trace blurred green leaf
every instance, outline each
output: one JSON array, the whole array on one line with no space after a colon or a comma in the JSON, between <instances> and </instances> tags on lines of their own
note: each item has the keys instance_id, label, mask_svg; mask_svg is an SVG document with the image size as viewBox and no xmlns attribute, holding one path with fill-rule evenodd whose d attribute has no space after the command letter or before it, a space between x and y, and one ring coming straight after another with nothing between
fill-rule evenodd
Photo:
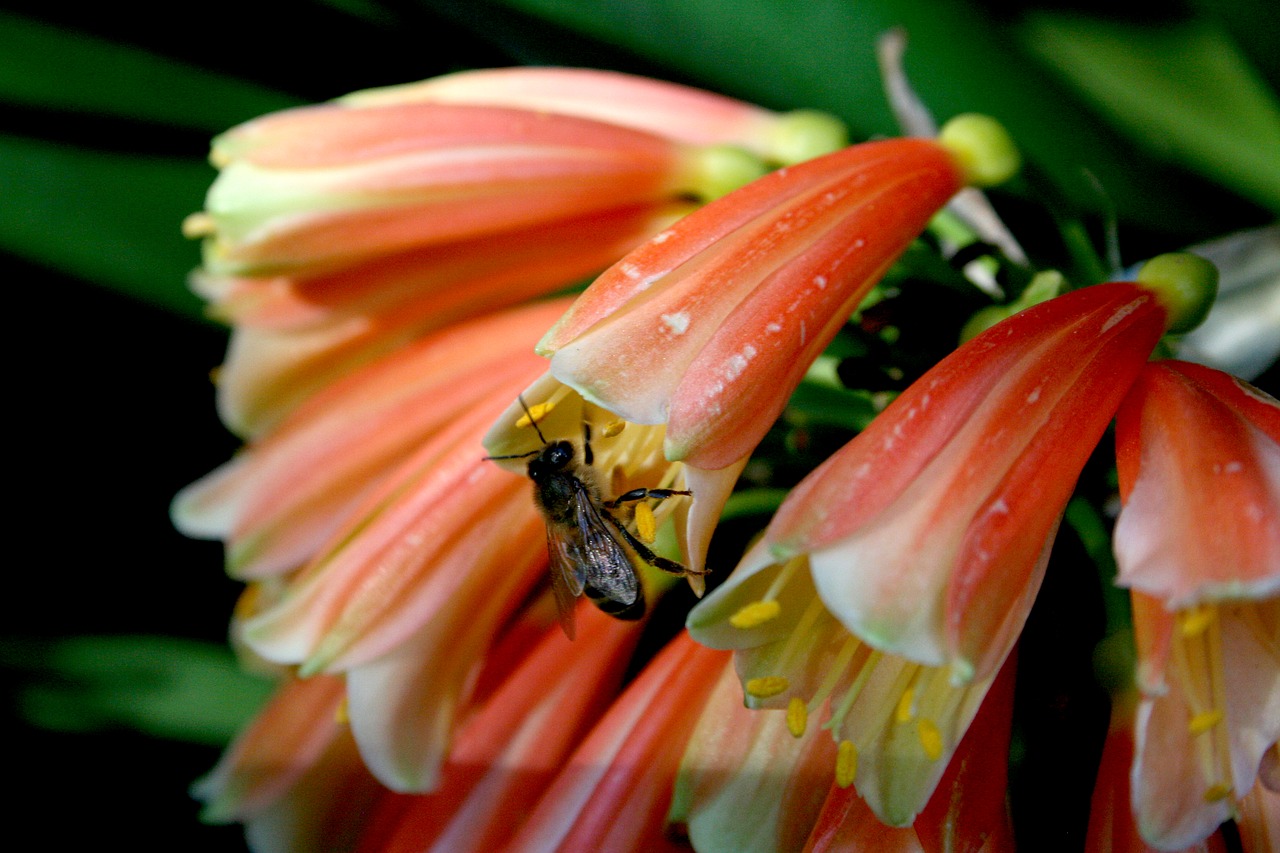
<instances>
[{"instance_id":1,"label":"blurred green leaf","mask_svg":"<svg viewBox=\"0 0 1280 853\"><path fill-rule=\"evenodd\" d=\"M0 644L0 662L7 670L20 672L28 682L18 693L21 712L34 725L52 730L82 732L124 727L162 738L224 746L271 694L273 682L240 672L232 654L223 647L181 638L152 636L81 636L52 641L7 641Z\"/></svg>"},{"instance_id":2,"label":"blurred green leaf","mask_svg":"<svg viewBox=\"0 0 1280 853\"><path fill-rule=\"evenodd\" d=\"M1183 164L1280 213L1280 102L1221 31L1200 21L1153 27L1099 19L1041 13L1030 18L1023 32L1023 41L1062 74L1137 142L1157 155Z\"/></svg>"},{"instance_id":3,"label":"blurred green leaf","mask_svg":"<svg viewBox=\"0 0 1280 853\"><path fill-rule=\"evenodd\" d=\"M215 133L258 114L298 104L295 98L258 85L200 69L136 48L61 29L9 14L0 13L0 100L50 110L78 111L126 118Z\"/></svg>"},{"instance_id":4,"label":"blurred green leaf","mask_svg":"<svg viewBox=\"0 0 1280 853\"><path fill-rule=\"evenodd\" d=\"M1143 156L1123 137L1099 123L1093 110L1042 71L1036 61L1020 51L1010 33L976 4L941 0L816 0L798 5L771 0L739 0L731 6L712 0L493 0L653 59L716 88L778 109L801 106L827 110L844 118L858 136L898 132L884 100L875 54L876 38L893 27L904 27L910 40L905 60L907 74L924 100L941 120L968 110L989 113L1006 124L1030 159L1054 178L1062 192L1086 209L1095 209L1098 195L1085 173L1095 175L1125 219L1182 235L1220 232L1222 212L1207 210L1187 181L1170 180L1168 168Z\"/></svg>"},{"instance_id":5,"label":"blurred green leaf","mask_svg":"<svg viewBox=\"0 0 1280 853\"><path fill-rule=\"evenodd\" d=\"M109 285L140 299L196 317L202 316L199 300L185 289L186 276L199 262L198 245L182 237L179 224L186 215L199 209L213 174L212 168L198 162L103 153L0 134L0 249L103 285Z\"/></svg>"}]
</instances>

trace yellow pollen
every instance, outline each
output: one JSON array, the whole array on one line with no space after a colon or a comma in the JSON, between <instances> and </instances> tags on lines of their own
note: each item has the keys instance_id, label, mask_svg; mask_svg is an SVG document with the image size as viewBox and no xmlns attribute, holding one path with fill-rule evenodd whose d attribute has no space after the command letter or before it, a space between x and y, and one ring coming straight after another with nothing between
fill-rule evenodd
<instances>
[{"instance_id":1,"label":"yellow pollen","mask_svg":"<svg viewBox=\"0 0 1280 853\"><path fill-rule=\"evenodd\" d=\"M780 694L788 689L789 685L788 678L781 676L766 676L747 680L745 684L745 691L752 696L759 698L767 698Z\"/></svg>"},{"instance_id":2,"label":"yellow pollen","mask_svg":"<svg viewBox=\"0 0 1280 853\"><path fill-rule=\"evenodd\" d=\"M793 736L799 738L805 733L807 726L807 707L804 701L798 697L792 697L787 708L786 721L788 729Z\"/></svg>"},{"instance_id":3,"label":"yellow pollen","mask_svg":"<svg viewBox=\"0 0 1280 853\"><path fill-rule=\"evenodd\" d=\"M1183 637L1191 638L1203 634L1214 621L1216 617L1216 610L1211 605L1202 605L1186 611L1180 614L1180 630Z\"/></svg>"},{"instance_id":4,"label":"yellow pollen","mask_svg":"<svg viewBox=\"0 0 1280 853\"><path fill-rule=\"evenodd\" d=\"M937 761L942 757L943 745L941 733L933 721L922 717L917 722L917 735L927 757L932 761Z\"/></svg>"},{"instance_id":5,"label":"yellow pollen","mask_svg":"<svg viewBox=\"0 0 1280 853\"><path fill-rule=\"evenodd\" d=\"M756 627L774 619L780 614L780 605L776 600L752 602L742 607L729 618L729 622L733 627L744 630Z\"/></svg>"},{"instance_id":6,"label":"yellow pollen","mask_svg":"<svg viewBox=\"0 0 1280 853\"><path fill-rule=\"evenodd\" d=\"M835 782L842 788L847 788L852 785L856 777L858 757L857 749L851 741L843 740L838 744L835 775Z\"/></svg>"},{"instance_id":7,"label":"yellow pollen","mask_svg":"<svg viewBox=\"0 0 1280 853\"><path fill-rule=\"evenodd\" d=\"M1203 798L1206 803L1213 803L1218 802L1228 797L1232 792L1232 787L1225 783L1220 782L1209 787L1205 792Z\"/></svg>"},{"instance_id":8,"label":"yellow pollen","mask_svg":"<svg viewBox=\"0 0 1280 853\"><path fill-rule=\"evenodd\" d=\"M538 403L528 407L528 411L519 418L515 424L515 428L528 428L531 424L539 422L554 408L555 404L551 402Z\"/></svg>"},{"instance_id":9,"label":"yellow pollen","mask_svg":"<svg viewBox=\"0 0 1280 853\"><path fill-rule=\"evenodd\" d=\"M616 436L622 432L626 425L626 420L619 420L606 423L601 430L602 437L611 438Z\"/></svg>"},{"instance_id":10,"label":"yellow pollen","mask_svg":"<svg viewBox=\"0 0 1280 853\"><path fill-rule=\"evenodd\" d=\"M184 237L191 239L211 236L216 233L216 224L212 216L204 212L199 212L188 215L181 224L181 231Z\"/></svg>"},{"instance_id":11,"label":"yellow pollen","mask_svg":"<svg viewBox=\"0 0 1280 853\"><path fill-rule=\"evenodd\" d=\"M914 693L913 688L909 688L903 692L898 703L896 711L896 720L900 725L909 722L913 716L912 710Z\"/></svg>"},{"instance_id":12,"label":"yellow pollen","mask_svg":"<svg viewBox=\"0 0 1280 853\"><path fill-rule=\"evenodd\" d=\"M344 695L341 701L335 711L334 718L336 723L340 725L345 725L349 723L349 711L348 698Z\"/></svg>"},{"instance_id":13,"label":"yellow pollen","mask_svg":"<svg viewBox=\"0 0 1280 853\"><path fill-rule=\"evenodd\" d=\"M657 523L652 509L646 502L637 503L634 510L634 520L638 537L646 543L652 543L655 539L657 528Z\"/></svg>"},{"instance_id":14,"label":"yellow pollen","mask_svg":"<svg viewBox=\"0 0 1280 853\"><path fill-rule=\"evenodd\" d=\"M1198 735L1208 731L1220 723L1223 718L1223 713L1219 710L1211 710L1195 714L1191 718L1188 725L1188 729L1192 735Z\"/></svg>"}]
</instances>

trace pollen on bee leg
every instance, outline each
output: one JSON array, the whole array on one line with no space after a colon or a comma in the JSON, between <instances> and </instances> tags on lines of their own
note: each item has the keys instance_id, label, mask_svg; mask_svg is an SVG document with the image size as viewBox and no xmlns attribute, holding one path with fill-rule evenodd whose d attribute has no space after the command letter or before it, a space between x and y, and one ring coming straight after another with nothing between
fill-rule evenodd
<instances>
[{"instance_id":1,"label":"pollen on bee leg","mask_svg":"<svg viewBox=\"0 0 1280 853\"><path fill-rule=\"evenodd\" d=\"M652 543L656 537L657 529L657 522L653 510L649 504L642 501L635 505L633 517L638 537L645 543Z\"/></svg>"},{"instance_id":2,"label":"pollen on bee leg","mask_svg":"<svg viewBox=\"0 0 1280 853\"><path fill-rule=\"evenodd\" d=\"M733 627L740 629L750 629L775 619L780 613L780 604L774 600L762 600L749 603L738 609L728 620Z\"/></svg>"},{"instance_id":3,"label":"pollen on bee leg","mask_svg":"<svg viewBox=\"0 0 1280 853\"><path fill-rule=\"evenodd\" d=\"M800 697L792 697L789 702L786 714L786 721L788 730L794 737L799 738L805 733L807 726L808 709L806 703Z\"/></svg>"},{"instance_id":4,"label":"pollen on bee leg","mask_svg":"<svg viewBox=\"0 0 1280 853\"><path fill-rule=\"evenodd\" d=\"M745 682L744 689L747 694L757 698L768 698L782 693L789 688L789 680L783 676L765 676L749 679Z\"/></svg>"},{"instance_id":5,"label":"pollen on bee leg","mask_svg":"<svg viewBox=\"0 0 1280 853\"><path fill-rule=\"evenodd\" d=\"M838 746L837 753L835 775L836 784L842 788L847 788L855 782L858 759L858 752L856 747L850 740L841 740Z\"/></svg>"},{"instance_id":6,"label":"pollen on bee leg","mask_svg":"<svg viewBox=\"0 0 1280 853\"><path fill-rule=\"evenodd\" d=\"M611 421L605 424L601 429L601 435L605 438L611 438L616 436L624 430L627 424L626 420L620 420Z\"/></svg>"},{"instance_id":7,"label":"pollen on bee leg","mask_svg":"<svg viewBox=\"0 0 1280 853\"><path fill-rule=\"evenodd\" d=\"M519 417L515 423L515 427L519 429L527 428L533 424L539 422L555 408L555 402L549 401L547 402L537 403L527 407L527 411Z\"/></svg>"}]
</instances>

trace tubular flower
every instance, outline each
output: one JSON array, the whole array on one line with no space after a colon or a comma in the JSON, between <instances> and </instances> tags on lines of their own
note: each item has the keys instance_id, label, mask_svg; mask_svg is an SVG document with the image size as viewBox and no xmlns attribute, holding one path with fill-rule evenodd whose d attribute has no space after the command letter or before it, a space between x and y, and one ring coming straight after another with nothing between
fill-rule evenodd
<instances>
[{"instance_id":1,"label":"tubular flower","mask_svg":"<svg viewBox=\"0 0 1280 853\"><path fill-rule=\"evenodd\" d=\"M829 726L847 746L836 777L853 784L884 822L906 826L922 808L1018 635L1040 585L1053 536L1080 470L1173 314L1161 285L1115 282L1073 292L1023 311L970 340L908 388L867 429L802 481L778 510L764 536L725 583L689 614L694 637L715 647L736 649L749 703L764 707L795 707L810 716L830 702Z\"/></svg>"},{"instance_id":2,"label":"tubular flower","mask_svg":"<svg viewBox=\"0 0 1280 853\"><path fill-rule=\"evenodd\" d=\"M763 160L813 156L839 146L842 132L832 118L780 115L708 93L618 74L566 69L510 69L469 74L349 96L333 103L275 113L240 125L215 139L210 159L221 171L206 199L206 210L187 219L187 234L206 238L204 270L195 278L195 288L215 302L214 313L240 325L225 372L220 409L230 426L252 435L340 371L444 322L566 286L606 266L676 215L672 202L715 197L764 172ZM644 110L630 113L632 97L641 97Z\"/></svg>"},{"instance_id":3,"label":"tubular flower","mask_svg":"<svg viewBox=\"0 0 1280 853\"><path fill-rule=\"evenodd\" d=\"M527 814L614 695L639 632L635 624L614 620L590 608L580 608L581 635L571 643L557 627L544 632L533 649L463 724L443 770L439 791L428 795L385 795L369 817L358 849L363 853L392 853L396 851L485 851L499 849Z\"/></svg>"},{"instance_id":4,"label":"tubular flower","mask_svg":"<svg viewBox=\"0 0 1280 853\"><path fill-rule=\"evenodd\" d=\"M972 176L970 149L945 132L943 140L895 139L854 146L765 176L683 219L622 259L595 281L539 345L557 378L623 419L639 424L666 424L665 454L700 470L739 467L783 407L791 390L872 286L933 216Z\"/></svg>"},{"instance_id":5,"label":"tubular flower","mask_svg":"<svg viewBox=\"0 0 1280 853\"><path fill-rule=\"evenodd\" d=\"M212 771L193 786L192 794L205 802L202 819L213 823L244 822L251 847L256 850L316 851L348 848L362 832L362 813L375 802L380 788L365 768L342 718L344 687L341 678L322 676L303 680L287 678L266 706L235 740Z\"/></svg>"},{"instance_id":6,"label":"tubular flower","mask_svg":"<svg viewBox=\"0 0 1280 853\"><path fill-rule=\"evenodd\" d=\"M259 580L293 571L313 556L352 512L422 444L455 425L459 413L519 386L542 365L529 351L529 344L563 308L564 302L554 301L496 314L442 330L343 378L324 389L275 429L239 453L235 458L180 493L173 507L174 522L187 535L225 540L229 572L240 579Z\"/></svg>"},{"instance_id":7,"label":"tubular flower","mask_svg":"<svg viewBox=\"0 0 1280 853\"><path fill-rule=\"evenodd\" d=\"M514 851L572 851L576 850L651 851L688 849L672 840L664 826L672 796L672 786L683 749L697 718L690 710L703 706L728 656L695 643L682 634L660 652L612 705L565 764L525 822L503 848Z\"/></svg>"},{"instance_id":8,"label":"tubular flower","mask_svg":"<svg viewBox=\"0 0 1280 853\"><path fill-rule=\"evenodd\" d=\"M432 787L479 660L515 607L546 575L542 525L525 485L486 460L479 442L487 425L545 366L528 348L551 308L535 306L452 330L357 373L325 395L274 442L250 450L178 506L204 510L208 526L231 529L240 572L258 579L236 619L235 637L247 650L271 663L298 667L301 674L345 674L352 731L366 763L381 782L398 791ZM292 519L315 513L304 538L293 538ZM475 347L476 336L487 332L503 336L489 346ZM301 555L310 558L299 570L289 571ZM452 408L441 411L441 395L451 400Z\"/></svg>"},{"instance_id":9,"label":"tubular flower","mask_svg":"<svg viewBox=\"0 0 1280 853\"><path fill-rule=\"evenodd\" d=\"M1088 830L1085 849L1110 853L1154 853L1155 849L1147 844L1139 833L1131 806L1129 773L1134 753L1134 715L1139 699L1127 691L1114 697L1110 725L1099 766L1097 779L1091 800ZM1224 853L1227 849L1220 834L1216 833L1200 843L1184 848L1185 853Z\"/></svg>"},{"instance_id":10,"label":"tubular flower","mask_svg":"<svg viewBox=\"0 0 1280 853\"><path fill-rule=\"evenodd\" d=\"M1117 583L1131 589L1143 696L1136 713L1136 743L1132 775L1132 802L1142 836L1158 849L1175 849L1201 842L1223 820L1241 815L1239 800L1254 787L1264 757L1280 737L1280 405L1259 391L1212 368L1166 360L1146 367L1117 416L1117 457L1123 509L1117 522L1114 545L1119 571Z\"/></svg>"}]
</instances>

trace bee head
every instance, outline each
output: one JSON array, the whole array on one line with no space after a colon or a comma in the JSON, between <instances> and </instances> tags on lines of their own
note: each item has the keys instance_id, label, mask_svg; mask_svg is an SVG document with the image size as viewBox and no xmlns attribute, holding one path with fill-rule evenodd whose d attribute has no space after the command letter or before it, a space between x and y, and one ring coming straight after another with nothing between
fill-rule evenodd
<instances>
[{"instance_id":1,"label":"bee head","mask_svg":"<svg viewBox=\"0 0 1280 853\"><path fill-rule=\"evenodd\" d=\"M562 470L574 462L576 449L572 442L565 440L558 440L547 444L536 457L529 462L528 468L530 477L535 479L542 475Z\"/></svg>"}]
</instances>

